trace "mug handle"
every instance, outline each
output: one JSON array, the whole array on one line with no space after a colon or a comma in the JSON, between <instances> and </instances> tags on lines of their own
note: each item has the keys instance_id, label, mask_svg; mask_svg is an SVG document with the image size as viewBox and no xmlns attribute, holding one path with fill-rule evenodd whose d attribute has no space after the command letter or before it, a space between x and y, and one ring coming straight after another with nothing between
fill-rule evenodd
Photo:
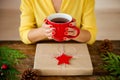
<instances>
[{"instance_id":1,"label":"mug handle","mask_svg":"<svg viewBox=\"0 0 120 80\"><path fill-rule=\"evenodd\" d=\"M77 37L80 33L80 29L75 26L69 26L69 27L75 29L77 32L78 33L74 36L68 35L64 36L68 38L73 38Z\"/></svg>"}]
</instances>

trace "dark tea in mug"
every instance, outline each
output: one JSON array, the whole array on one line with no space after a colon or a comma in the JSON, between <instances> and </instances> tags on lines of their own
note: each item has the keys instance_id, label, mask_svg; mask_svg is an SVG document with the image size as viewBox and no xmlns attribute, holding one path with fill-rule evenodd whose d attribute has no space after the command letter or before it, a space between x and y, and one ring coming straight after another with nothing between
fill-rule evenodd
<instances>
[{"instance_id":1,"label":"dark tea in mug","mask_svg":"<svg viewBox=\"0 0 120 80\"><path fill-rule=\"evenodd\" d=\"M57 23L65 23L69 21L68 19L59 17L58 18L54 18L50 21Z\"/></svg>"}]
</instances>

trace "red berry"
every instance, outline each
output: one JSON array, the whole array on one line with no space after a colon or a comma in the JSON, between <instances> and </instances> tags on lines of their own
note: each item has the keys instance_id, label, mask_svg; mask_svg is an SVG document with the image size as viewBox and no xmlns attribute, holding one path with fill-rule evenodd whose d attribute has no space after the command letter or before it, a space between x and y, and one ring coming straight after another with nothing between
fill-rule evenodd
<instances>
[{"instance_id":1,"label":"red berry","mask_svg":"<svg viewBox=\"0 0 120 80\"><path fill-rule=\"evenodd\" d=\"M3 64L1 67L1 69L5 70L9 67L5 64Z\"/></svg>"}]
</instances>

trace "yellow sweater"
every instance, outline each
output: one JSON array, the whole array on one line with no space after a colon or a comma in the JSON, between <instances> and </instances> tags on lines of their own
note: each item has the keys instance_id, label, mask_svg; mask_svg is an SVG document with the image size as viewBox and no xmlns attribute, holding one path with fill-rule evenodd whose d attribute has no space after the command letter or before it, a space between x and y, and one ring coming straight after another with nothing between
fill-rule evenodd
<instances>
[{"instance_id":1,"label":"yellow sweater","mask_svg":"<svg viewBox=\"0 0 120 80\"><path fill-rule=\"evenodd\" d=\"M21 14L21 19L20 26L19 30L21 39L25 44L31 44L30 40L28 38L28 34L30 30L34 28L41 27L42 24L45 18L49 15L53 13L56 13L53 5L52 0L21 0L21 2L20 9L22 13ZM96 21L94 11L94 5L95 1L93 0L62 0L62 3L60 8L60 12L62 13L66 13L70 15L74 18L76 19L76 23L77 27L80 27L81 29L88 30L91 34L91 39L86 43L91 44L96 40L96 30L97 32L96 25Z\"/></svg>"}]
</instances>

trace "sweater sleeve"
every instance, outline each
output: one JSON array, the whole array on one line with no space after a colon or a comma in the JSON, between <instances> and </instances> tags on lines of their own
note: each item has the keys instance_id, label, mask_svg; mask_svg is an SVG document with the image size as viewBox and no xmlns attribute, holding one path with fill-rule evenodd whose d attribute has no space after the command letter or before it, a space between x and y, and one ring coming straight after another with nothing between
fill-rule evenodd
<instances>
[{"instance_id":1,"label":"sweater sleeve","mask_svg":"<svg viewBox=\"0 0 120 80\"><path fill-rule=\"evenodd\" d=\"M30 44L31 42L28 38L28 34L30 30L36 27L35 24L36 22L35 21L34 12L33 14L32 0L21 0L20 11L21 11L20 20L20 24L19 31L21 40L26 44Z\"/></svg>"},{"instance_id":2,"label":"sweater sleeve","mask_svg":"<svg viewBox=\"0 0 120 80\"><path fill-rule=\"evenodd\" d=\"M80 29L87 30L90 32L91 36L90 40L86 43L90 44L93 44L95 42L96 38L97 29L96 26L96 20L94 12L94 8L95 2L94 0L85 0L84 7L83 6L83 11L82 24L82 28Z\"/></svg>"}]
</instances>

